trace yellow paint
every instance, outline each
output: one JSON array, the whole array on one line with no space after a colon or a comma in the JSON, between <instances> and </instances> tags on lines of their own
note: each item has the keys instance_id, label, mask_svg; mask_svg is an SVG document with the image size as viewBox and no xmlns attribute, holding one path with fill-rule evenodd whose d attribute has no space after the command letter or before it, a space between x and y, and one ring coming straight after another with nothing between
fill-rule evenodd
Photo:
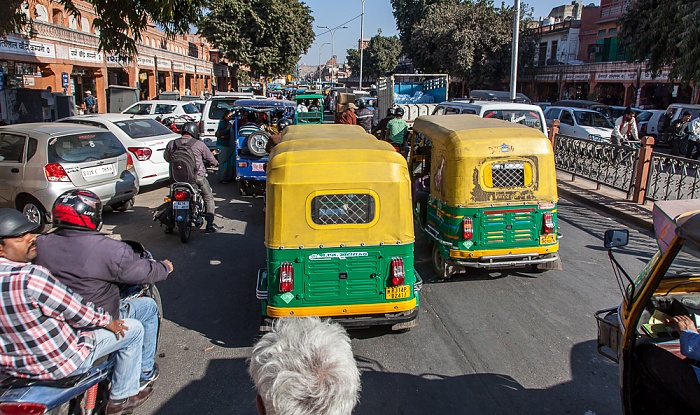
<instances>
[{"instance_id":1,"label":"yellow paint","mask_svg":"<svg viewBox=\"0 0 700 415\"><path fill-rule=\"evenodd\" d=\"M311 307L275 307L268 305L266 308L267 312L267 316L275 318L294 316L297 317L309 316L332 317L348 316L367 315L389 313L394 313L411 310L416 307L416 297L407 301L383 303L356 305L313 306Z\"/></svg>"},{"instance_id":2,"label":"yellow paint","mask_svg":"<svg viewBox=\"0 0 700 415\"><path fill-rule=\"evenodd\" d=\"M520 248L480 250L471 251L457 250L450 250L450 258L463 258L476 259L485 256L493 256L527 254L525 253L544 254L553 253L558 251L558 243L552 245L524 248Z\"/></svg>"}]
</instances>

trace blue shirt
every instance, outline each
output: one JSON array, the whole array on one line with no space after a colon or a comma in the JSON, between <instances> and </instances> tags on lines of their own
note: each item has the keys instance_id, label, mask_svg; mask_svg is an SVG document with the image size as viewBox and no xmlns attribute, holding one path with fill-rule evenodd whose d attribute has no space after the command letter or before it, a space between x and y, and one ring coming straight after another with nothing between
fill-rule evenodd
<instances>
[{"instance_id":1,"label":"blue shirt","mask_svg":"<svg viewBox=\"0 0 700 415\"><path fill-rule=\"evenodd\" d=\"M680 345L681 353L688 358L700 361L700 335L696 332L688 330L683 330L680 335ZM700 369L694 365L692 365L699 382L700 380Z\"/></svg>"}]
</instances>

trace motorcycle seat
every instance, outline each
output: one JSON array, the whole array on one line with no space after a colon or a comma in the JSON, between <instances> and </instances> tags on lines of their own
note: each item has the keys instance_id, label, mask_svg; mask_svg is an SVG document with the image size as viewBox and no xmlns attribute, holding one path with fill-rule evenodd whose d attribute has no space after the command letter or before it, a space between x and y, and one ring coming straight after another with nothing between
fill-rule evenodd
<instances>
[{"instance_id":1,"label":"motorcycle seat","mask_svg":"<svg viewBox=\"0 0 700 415\"><path fill-rule=\"evenodd\" d=\"M68 388L73 387L90 373L89 371L84 373L60 379L53 380L21 378L9 376L0 380L0 388L21 388L35 386L43 386L59 388ZM103 356L95 361L92 367L95 367L104 364L109 358L109 356Z\"/></svg>"}]
</instances>

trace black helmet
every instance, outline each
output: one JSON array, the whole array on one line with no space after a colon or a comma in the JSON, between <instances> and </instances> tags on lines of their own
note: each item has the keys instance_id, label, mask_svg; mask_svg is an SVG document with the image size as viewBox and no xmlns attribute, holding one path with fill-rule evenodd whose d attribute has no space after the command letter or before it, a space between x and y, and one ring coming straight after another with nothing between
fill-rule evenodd
<instances>
[{"instance_id":1,"label":"black helmet","mask_svg":"<svg viewBox=\"0 0 700 415\"><path fill-rule=\"evenodd\" d=\"M290 119L284 118L283 118L277 121L277 128L280 133L284 128L285 128L293 124L293 123Z\"/></svg>"},{"instance_id":2,"label":"black helmet","mask_svg":"<svg viewBox=\"0 0 700 415\"><path fill-rule=\"evenodd\" d=\"M100 231L102 224L101 216L102 214L102 202L96 194L88 190L76 189L65 192L57 198L52 208L53 224L57 227L82 230L93 230Z\"/></svg>"},{"instance_id":3,"label":"black helmet","mask_svg":"<svg viewBox=\"0 0 700 415\"><path fill-rule=\"evenodd\" d=\"M32 231L38 228L39 224L32 222L19 211L11 208L0 208L0 238L11 237L17 237Z\"/></svg>"},{"instance_id":4,"label":"black helmet","mask_svg":"<svg viewBox=\"0 0 700 415\"><path fill-rule=\"evenodd\" d=\"M187 134L195 138L195 139L199 139L199 127L197 123L193 122L188 122L183 125L183 126L181 130L182 134Z\"/></svg>"},{"instance_id":5,"label":"black helmet","mask_svg":"<svg viewBox=\"0 0 700 415\"><path fill-rule=\"evenodd\" d=\"M355 102L359 109L365 108L366 106L365 100L359 99Z\"/></svg>"},{"instance_id":6,"label":"black helmet","mask_svg":"<svg viewBox=\"0 0 700 415\"><path fill-rule=\"evenodd\" d=\"M396 108L392 107L391 107L387 109L387 117L392 117L396 114L395 113Z\"/></svg>"},{"instance_id":7,"label":"black helmet","mask_svg":"<svg viewBox=\"0 0 700 415\"><path fill-rule=\"evenodd\" d=\"M404 109L400 107L396 107L398 108L395 108L394 115L397 116L402 117L404 114Z\"/></svg>"}]
</instances>

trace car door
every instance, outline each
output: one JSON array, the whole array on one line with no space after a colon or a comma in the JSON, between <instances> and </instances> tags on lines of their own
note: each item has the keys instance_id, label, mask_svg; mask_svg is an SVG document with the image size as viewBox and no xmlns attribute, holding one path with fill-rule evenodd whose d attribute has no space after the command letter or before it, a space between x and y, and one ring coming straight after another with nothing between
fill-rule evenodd
<instances>
[{"instance_id":1,"label":"car door","mask_svg":"<svg viewBox=\"0 0 700 415\"><path fill-rule=\"evenodd\" d=\"M14 208L14 200L15 196L23 184L25 172L25 150L27 137L22 134L7 132L5 133L0 133L0 206Z\"/></svg>"},{"instance_id":2,"label":"car door","mask_svg":"<svg viewBox=\"0 0 700 415\"><path fill-rule=\"evenodd\" d=\"M577 134L577 130L573 116L573 114L568 109L562 109L559 117L560 123L559 132L564 135L575 137L580 137Z\"/></svg>"}]
</instances>

